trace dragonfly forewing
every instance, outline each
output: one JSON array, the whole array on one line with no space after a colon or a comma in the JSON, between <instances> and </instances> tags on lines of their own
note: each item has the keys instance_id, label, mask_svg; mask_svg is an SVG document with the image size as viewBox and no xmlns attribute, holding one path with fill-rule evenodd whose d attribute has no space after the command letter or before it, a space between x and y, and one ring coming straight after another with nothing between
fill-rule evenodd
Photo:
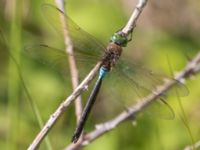
<instances>
[{"instance_id":1,"label":"dragonfly forewing","mask_svg":"<svg viewBox=\"0 0 200 150\"><path fill-rule=\"evenodd\" d=\"M65 31L66 29L69 33L69 35L73 43L74 49L75 49L74 52L78 52L80 54L90 54L88 55L93 56L97 59L101 59L102 56L105 51L105 46L94 37L82 29L67 16L66 14L56 7L52 5L48 4L44 4L42 7L42 11L44 15L44 16L48 22L59 35L63 40L64 36L63 31L64 31L63 26L61 23L60 17L62 16L64 18L67 29L66 27Z\"/></svg>"}]
</instances>

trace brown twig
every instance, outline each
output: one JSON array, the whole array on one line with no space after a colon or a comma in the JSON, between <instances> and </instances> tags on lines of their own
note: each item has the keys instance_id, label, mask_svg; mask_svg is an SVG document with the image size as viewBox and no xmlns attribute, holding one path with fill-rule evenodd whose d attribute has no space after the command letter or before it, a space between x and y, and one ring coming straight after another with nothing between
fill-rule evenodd
<instances>
[{"instance_id":1,"label":"brown twig","mask_svg":"<svg viewBox=\"0 0 200 150\"><path fill-rule=\"evenodd\" d=\"M63 114L66 109L74 99L76 99L86 88L90 82L95 76L100 66L100 61L91 71L87 76L81 83L66 100L64 100L56 110L50 117L42 129L38 134L30 145L28 149L29 150L35 150L40 144L49 131L53 126L56 122L59 117ZM137 5L131 17L126 26L122 30L125 34L129 34L134 29L136 22L144 7L147 1L148 0L139 0ZM66 43L68 42L66 41L65 41ZM77 145L79 145L78 143Z\"/></svg>"},{"instance_id":2,"label":"brown twig","mask_svg":"<svg viewBox=\"0 0 200 150\"><path fill-rule=\"evenodd\" d=\"M78 71L75 58L73 54L74 54L73 47L73 42L70 37L67 25L67 19L63 16L65 15L60 15L60 19L63 26L63 30L64 36L65 45L66 49L65 50L68 55L69 53L68 58L69 62L70 70L72 81L73 90L74 90L78 87L79 83L79 78ZM75 107L77 124L81 116L82 110L82 103L81 96L78 96L75 102ZM55 0L56 3L59 9L61 9L64 13L65 11L64 4L64 0Z\"/></svg>"},{"instance_id":3,"label":"brown twig","mask_svg":"<svg viewBox=\"0 0 200 150\"><path fill-rule=\"evenodd\" d=\"M122 30L123 33L128 34L131 32L132 32L136 25L137 19L138 19L140 15L147 3L147 0L139 0L138 3L135 8L130 18L129 19L129 20L126 25Z\"/></svg>"},{"instance_id":4,"label":"brown twig","mask_svg":"<svg viewBox=\"0 0 200 150\"><path fill-rule=\"evenodd\" d=\"M129 119L130 117L135 116L139 113L141 112L149 105L153 102L157 100L158 97L170 89L177 84L177 81L180 81L189 77L196 74L196 73L200 72L200 53L198 53L194 59L189 62L185 69L180 72L179 74L174 77L176 79L174 80L169 80L167 81L155 91L151 94L146 97L145 97L142 99L138 100L139 102L133 105L128 108L128 111L124 111L117 116L113 119L104 123L97 125L95 130L83 136L83 139L79 144L75 145L73 143L64 149L67 150L74 150L84 146L90 143L102 135L110 131L115 128L120 124ZM198 145L199 145L199 143L195 144Z\"/></svg>"}]
</instances>

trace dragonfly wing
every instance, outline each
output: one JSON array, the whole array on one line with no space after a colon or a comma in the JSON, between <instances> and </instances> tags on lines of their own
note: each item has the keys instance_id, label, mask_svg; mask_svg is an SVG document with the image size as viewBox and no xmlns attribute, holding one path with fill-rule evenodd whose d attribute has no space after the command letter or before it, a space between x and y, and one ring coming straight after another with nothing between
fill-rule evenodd
<instances>
[{"instance_id":1,"label":"dragonfly wing","mask_svg":"<svg viewBox=\"0 0 200 150\"><path fill-rule=\"evenodd\" d=\"M40 44L38 45L34 44L32 45L26 46L24 52L25 56L29 59L29 58L32 59L37 62L45 65L60 73L64 76L68 76L69 74L69 67L68 60L66 52L62 49L55 48L55 47L44 44ZM78 67L80 73L82 77L84 77L94 65L97 62L96 59L86 59L86 57L90 57L90 56L85 54L84 56L80 55L76 56L76 60L78 64L79 69Z\"/></svg>"},{"instance_id":2,"label":"dragonfly wing","mask_svg":"<svg viewBox=\"0 0 200 150\"><path fill-rule=\"evenodd\" d=\"M175 86L165 93L162 94L165 96L169 94L173 94L174 89L175 90L178 92L179 96L187 96L189 93L189 91L187 87L182 83L181 82L169 77L165 75L159 74L154 73L153 71L141 66L135 64L128 61L122 58L116 66L116 69L117 73L124 77L128 79L133 83L134 83L141 88L143 88L150 92L154 92L152 91L156 90L157 86L161 85L167 80L174 80L177 82Z\"/></svg>"},{"instance_id":3,"label":"dragonfly wing","mask_svg":"<svg viewBox=\"0 0 200 150\"><path fill-rule=\"evenodd\" d=\"M78 69L81 77L85 77L85 76L95 65L99 60L101 60L103 54L105 50L105 47L92 36L88 33L84 31L77 25L66 15L59 9L56 7L52 5L48 4L44 4L43 6L42 4L42 10L44 15L48 22L58 34L61 40L64 41L63 28L60 19L61 16L65 18L70 37L72 40L74 48L74 54L73 54L78 64ZM54 67L52 68L56 68L58 64L62 66L66 69L68 65L64 67L63 63L64 64L68 64L66 56L64 49L65 46L63 41L63 43L62 47L57 48L57 46L53 46L48 44L44 44L32 46L26 48L26 52L27 52L32 56L41 62L46 64L48 63ZM46 55L47 59L45 61L44 57Z\"/></svg>"},{"instance_id":4,"label":"dragonfly wing","mask_svg":"<svg viewBox=\"0 0 200 150\"><path fill-rule=\"evenodd\" d=\"M63 67L68 67L67 55L66 54L64 51L48 45L42 44L36 45L38 44L32 44L34 45L29 45L25 47L24 54L28 59L32 59L37 62L45 65L59 72L62 71L67 70L69 70Z\"/></svg>"},{"instance_id":5,"label":"dragonfly wing","mask_svg":"<svg viewBox=\"0 0 200 150\"><path fill-rule=\"evenodd\" d=\"M102 58L102 54L103 54L105 50L105 46L96 39L91 35L82 29L75 23L63 12L55 6L49 4L45 4L42 6L42 10L45 17L49 23L55 30L60 36L62 40L64 36L63 31L63 26L62 26L60 18L62 17L65 18L65 22L67 27L68 28L64 30L67 30L69 33L69 35L72 40L74 47L75 50L74 51L75 55L86 55L88 59L94 59L94 57L97 61Z\"/></svg>"},{"instance_id":6,"label":"dragonfly wing","mask_svg":"<svg viewBox=\"0 0 200 150\"><path fill-rule=\"evenodd\" d=\"M119 62L113 70L119 77L120 78L119 80L123 81L123 82L125 89L126 96L129 102L134 99L141 99L145 96L149 94L154 92L156 90L157 86L162 84L166 78L166 76L158 75L152 72L152 71L140 66L131 63L123 59L119 61ZM174 118L174 114L173 110L169 104L165 101L167 95L173 93L171 88L170 92L164 93L159 97L160 101L158 101L154 104L150 105L148 109L147 108L147 112L149 112L155 116L160 117L158 118L172 119ZM177 81L176 91L178 92L180 96L184 96L188 94L188 90L186 86L181 83ZM167 78L167 79L171 79L169 78Z\"/></svg>"}]
</instances>

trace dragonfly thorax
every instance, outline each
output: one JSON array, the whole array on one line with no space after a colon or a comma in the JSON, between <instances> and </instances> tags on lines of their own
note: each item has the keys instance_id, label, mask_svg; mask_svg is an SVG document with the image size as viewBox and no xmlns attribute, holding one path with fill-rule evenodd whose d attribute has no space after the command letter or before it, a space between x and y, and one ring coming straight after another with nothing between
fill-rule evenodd
<instances>
[{"instance_id":1,"label":"dragonfly thorax","mask_svg":"<svg viewBox=\"0 0 200 150\"><path fill-rule=\"evenodd\" d=\"M105 54L102 61L102 66L108 70L109 71L110 71L112 67L116 64L117 60L119 59L122 52L122 47L112 42L110 43L109 43L106 49Z\"/></svg>"}]
</instances>

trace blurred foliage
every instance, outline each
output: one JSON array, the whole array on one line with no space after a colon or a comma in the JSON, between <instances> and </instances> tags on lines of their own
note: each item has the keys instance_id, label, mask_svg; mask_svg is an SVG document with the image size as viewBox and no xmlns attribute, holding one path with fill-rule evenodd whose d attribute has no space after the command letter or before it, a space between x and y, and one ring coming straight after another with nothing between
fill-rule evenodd
<instances>
[{"instance_id":1,"label":"blurred foliage","mask_svg":"<svg viewBox=\"0 0 200 150\"><path fill-rule=\"evenodd\" d=\"M53 0L49 1L11 0L2 0L0 3L0 28L5 38L0 40L0 143L1 149L15 150L16 149L26 149L40 129L38 122L34 113L33 106L26 94L15 62L9 57L11 52L20 67L20 71L27 88L34 102L41 114L42 119L44 123L59 105L72 91L70 78L69 74L64 77L55 69L23 55L24 46L32 44L49 43L57 45L61 43L56 37L55 31L51 27L45 19L41 11L41 5L46 2L54 4ZM123 57L132 60L136 63L143 64L156 72L170 75L170 69L166 59L168 55L174 73L182 69L187 64L188 58L192 58L198 51L200 47L199 37L200 33L200 23L199 19L200 13L200 4L198 0L191 1L187 0L170 0L166 1L162 0L148 1L147 6L139 19L137 26L133 34L133 40L124 51ZM176 97L171 95L168 99L176 114L175 120L164 120L151 117L142 114L138 116L136 125L132 125L129 121L124 123L114 130L96 140L84 149L98 150L102 148L112 150L122 149L153 150L157 149L168 150L173 150L182 149L187 145L191 144L191 138L183 122L180 118L182 114ZM107 44L110 37L113 33L123 27L132 11L137 1L124 0L120 1L109 0L68 0L66 3L67 14L81 27L104 43ZM190 92L187 97L181 98L191 132L195 141L200 139L200 103L199 98L200 94L199 89L200 79L198 75L185 82ZM49 138L53 149L61 149L71 142L70 140L75 128L75 118L73 105L71 105L64 115L58 121L49 134ZM86 126L86 131L93 129L95 123L102 118L108 119L108 114L110 106L106 102L109 97L110 93L102 90L95 108ZM88 91L83 93L83 100L87 99ZM44 141L39 149L47 149ZM89 90L91 89L92 85L90 85Z\"/></svg>"}]
</instances>

